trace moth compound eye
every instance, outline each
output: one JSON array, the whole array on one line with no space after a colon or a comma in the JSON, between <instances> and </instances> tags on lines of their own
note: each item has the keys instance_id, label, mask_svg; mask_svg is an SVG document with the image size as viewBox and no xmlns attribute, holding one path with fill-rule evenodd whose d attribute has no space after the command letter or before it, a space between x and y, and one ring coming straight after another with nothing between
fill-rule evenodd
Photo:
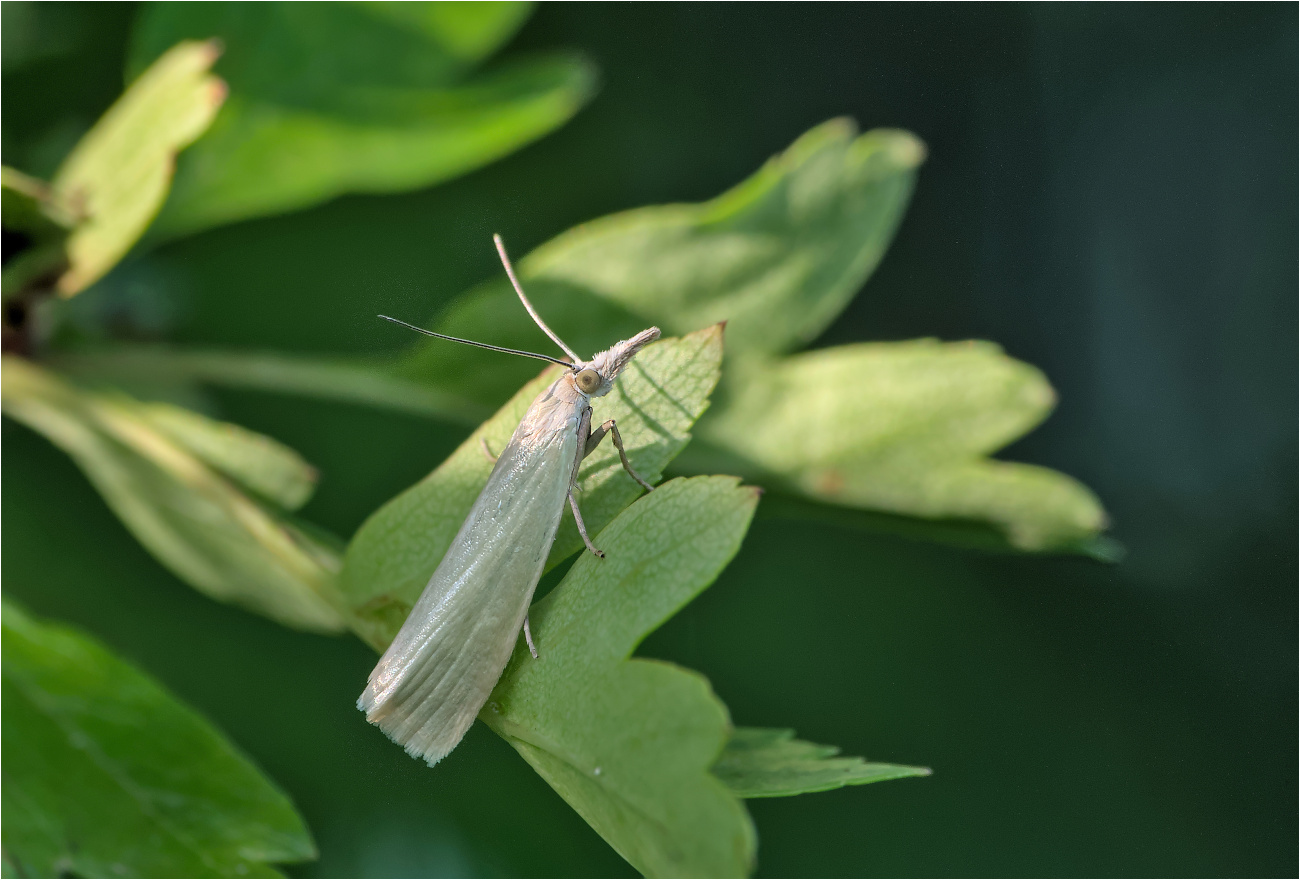
<instances>
[{"instance_id":1,"label":"moth compound eye","mask_svg":"<svg viewBox=\"0 0 1300 880\"><path fill-rule=\"evenodd\" d=\"M574 380L579 390L586 394L590 394L599 388L602 383L602 378L596 370L588 368L577 373Z\"/></svg>"}]
</instances>

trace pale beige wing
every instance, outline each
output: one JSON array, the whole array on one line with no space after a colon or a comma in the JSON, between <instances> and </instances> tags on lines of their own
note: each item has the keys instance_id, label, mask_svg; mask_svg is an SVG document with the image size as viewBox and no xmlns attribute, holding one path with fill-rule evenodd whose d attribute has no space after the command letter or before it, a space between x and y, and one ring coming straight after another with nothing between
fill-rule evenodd
<instances>
[{"instance_id":1,"label":"pale beige wing","mask_svg":"<svg viewBox=\"0 0 1300 880\"><path fill-rule=\"evenodd\" d=\"M432 765L448 754L468 730L510 657L556 534L576 458L578 410L562 413L540 437L523 424L501 454L486 485L407 620L371 674L357 706L392 739Z\"/></svg>"}]
</instances>

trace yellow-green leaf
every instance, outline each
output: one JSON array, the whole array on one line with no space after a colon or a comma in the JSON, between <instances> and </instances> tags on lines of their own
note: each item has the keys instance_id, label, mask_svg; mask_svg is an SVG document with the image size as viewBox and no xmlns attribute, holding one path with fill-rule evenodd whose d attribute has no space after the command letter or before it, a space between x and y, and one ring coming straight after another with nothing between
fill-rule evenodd
<instances>
[{"instance_id":1,"label":"yellow-green leaf","mask_svg":"<svg viewBox=\"0 0 1300 880\"><path fill-rule=\"evenodd\" d=\"M147 406L124 396L81 391L28 361L5 356L1 375L3 412L40 433L73 458L121 520L158 560L194 587L216 599L242 605L293 627L321 631L340 631L345 623L335 606L335 578L340 562L336 550L300 529L277 512L253 500L192 450L195 416L182 418L189 424L187 443L174 437L181 418L164 418L171 428L159 428L161 405ZM217 435L235 436L214 423L201 429L209 446ZM253 445L241 434L239 454L247 458ZM245 478L260 469L245 461L239 465ZM262 475L284 467L283 452L279 463L260 468ZM223 451L229 464L232 450Z\"/></svg>"},{"instance_id":2,"label":"yellow-green leaf","mask_svg":"<svg viewBox=\"0 0 1300 880\"><path fill-rule=\"evenodd\" d=\"M788 351L812 340L841 312L882 258L907 205L925 148L908 132L880 128L858 136L851 120L836 119L814 128L738 186L706 202L638 208L583 223L545 243L517 262L521 280L547 321L578 352L598 347L593 331L655 324L674 334L726 320L729 357L743 361ZM514 293L503 277L471 290L440 317L434 330L511 347L537 346L540 336L525 314L512 304ZM518 383L516 373L485 378L477 370L451 371L448 362L462 357L426 340L417 347L409 369L433 383L452 381L458 391L470 386L499 400ZM498 377L501 385L482 387L482 383Z\"/></svg>"},{"instance_id":3,"label":"yellow-green leaf","mask_svg":"<svg viewBox=\"0 0 1300 880\"><path fill-rule=\"evenodd\" d=\"M77 145L60 168L53 182L62 199L83 218L68 240L69 270L58 280L58 291L68 297L84 289L112 268L136 242L162 206L170 184L177 152L197 139L210 125L225 96L225 84L208 72L220 52L215 43L183 42L166 52L138 78Z\"/></svg>"},{"instance_id":4,"label":"yellow-green leaf","mask_svg":"<svg viewBox=\"0 0 1300 880\"><path fill-rule=\"evenodd\" d=\"M1039 424L1054 406L1055 394L1039 370L1011 358L991 343L920 341L843 346L789 357L743 375L700 428L702 438L730 453L729 458L747 477L778 482L828 502L934 519L957 518L995 523L1020 550L1041 550L1070 544L1094 534L1105 525L1105 515L1094 495L1080 483L1058 472L1036 466L992 460L989 455Z\"/></svg>"},{"instance_id":5,"label":"yellow-green leaf","mask_svg":"<svg viewBox=\"0 0 1300 880\"><path fill-rule=\"evenodd\" d=\"M137 411L155 427L209 465L253 492L289 510L295 510L307 502L315 487L318 472L292 449L270 438L231 423L216 421L189 410L166 404L141 404Z\"/></svg>"}]
</instances>

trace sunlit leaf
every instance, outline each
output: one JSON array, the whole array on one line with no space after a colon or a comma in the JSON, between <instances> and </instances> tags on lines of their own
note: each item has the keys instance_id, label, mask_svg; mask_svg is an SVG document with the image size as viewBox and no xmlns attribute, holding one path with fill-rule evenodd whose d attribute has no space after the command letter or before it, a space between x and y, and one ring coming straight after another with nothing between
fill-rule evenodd
<instances>
[{"instance_id":1,"label":"sunlit leaf","mask_svg":"<svg viewBox=\"0 0 1300 880\"><path fill-rule=\"evenodd\" d=\"M366 623L362 634L373 646L387 645L424 587L486 481L492 465L482 448L484 442L493 453L502 449L536 395L556 378L559 368L549 368L522 389L430 475L386 504L368 519L349 545L340 584L349 604ZM607 396L594 401L594 424L615 417L634 468L652 483L689 439L689 429L705 408L718 377L722 353L722 328L713 326L683 338L662 340L643 350ZM580 503L590 532L601 528L642 491L622 470L612 444L607 442L585 460L579 473ZM563 520L550 559L551 566L575 552L582 543L570 518Z\"/></svg>"},{"instance_id":2,"label":"sunlit leaf","mask_svg":"<svg viewBox=\"0 0 1300 880\"><path fill-rule=\"evenodd\" d=\"M181 703L154 681L90 638L65 627L39 622L6 601L3 608L3 841L7 876L173 876L278 876L271 863L299 862L317 855L309 833L287 797L207 721Z\"/></svg>"},{"instance_id":3,"label":"sunlit leaf","mask_svg":"<svg viewBox=\"0 0 1300 880\"><path fill-rule=\"evenodd\" d=\"M278 446L266 446L270 457L260 465L249 461L255 445L244 431L210 424L196 431L197 414L162 416L168 410L161 404L144 405L125 396L83 392L27 361L6 356L1 373L3 412L45 436L74 459L117 515L151 553L178 576L213 598L238 604L295 627L323 631L339 631L345 624L335 605L334 581L339 565L337 551L248 496L191 449L201 434L208 458L224 457L226 466L279 492L297 492L286 473L297 467ZM219 451L214 441L224 435L230 443Z\"/></svg>"},{"instance_id":4,"label":"sunlit leaf","mask_svg":"<svg viewBox=\"0 0 1300 880\"><path fill-rule=\"evenodd\" d=\"M218 422L188 410L164 404L142 404L137 411L161 432L209 465L253 492L289 510L297 509L307 501L315 487L317 472L293 450L267 437L230 423Z\"/></svg>"},{"instance_id":5,"label":"sunlit leaf","mask_svg":"<svg viewBox=\"0 0 1300 880\"><path fill-rule=\"evenodd\" d=\"M737 471L753 479L775 480L825 501L921 517L983 520L997 525L1018 549L1035 550L1069 545L1097 532L1105 523L1105 515L1092 492L1066 475L1044 468L989 459L989 455L1039 424L1055 403L1054 392L1039 371L1004 355L998 347L988 343L920 341L843 346L786 358L748 376L699 428L703 438L732 454Z\"/></svg>"},{"instance_id":6,"label":"sunlit leaf","mask_svg":"<svg viewBox=\"0 0 1300 880\"><path fill-rule=\"evenodd\" d=\"M786 729L736 728L712 771L736 795L747 798L787 796L828 790L841 787L931 774L927 768L891 764L869 763L858 757L837 757L840 751L837 747L821 745L794 739L794 731Z\"/></svg>"},{"instance_id":7,"label":"sunlit leaf","mask_svg":"<svg viewBox=\"0 0 1300 880\"><path fill-rule=\"evenodd\" d=\"M173 193L157 225L159 235L176 235L242 219L300 209L348 192L392 192L427 186L491 162L565 123L593 93L594 71L580 58L558 55L523 61L470 77L474 69L516 31L528 13L527 4L214 4L156 3L144 8L135 32L130 65L137 69L178 38L217 36L228 47L219 69L231 86L231 97L208 137L181 160Z\"/></svg>"},{"instance_id":8,"label":"sunlit leaf","mask_svg":"<svg viewBox=\"0 0 1300 880\"><path fill-rule=\"evenodd\" d=\"M841 118L814 128L737 187L705 203L643 207L582 224L544 244L519 261L521 280L549 323L579 352L597 347L596 329L658 325L668 332L683 333L726 320L729 357L743 359L787 351L815 338L842 310L881 260L906 207L925 147L912 135L897 130L875 130L857 137L852 123ZM510 302L514 294L502 277L463 296L433 327L441 332L516 347L537 346L542 339L524 312ZM464 357L428 340L419 346L410 368L433 381L480 382L482 370L452 370L450 362ZM496 385L473 388L499 401L514 386L497 372Z\"/></svg>"},{"instance_id":9,"label":"sunlit leaf","mask_svg":"<svg viewBox=\"0 0 1300 880\"><path fill-rule=\"evenodd\" d=\"M627 509L597 537L606 559L583 554L557 588L531 608L532 628L541 659L533 660L521 643L480 717L498 732L632 865L648 876L743 876L752 868L756 841L749 817L737 798L709 771L731 734L728 713L701 675L664 662L629 657L640 641L708 586L737 551L758 500L758 491L728 476L671 480Z\"/></svg>"},{"instance_id":10,"label":"sunlit leaf","mask_svg":"<svg viewBox=\"0 0 1300 880\"><path fill-rule=\"evenodd\" d=\"M195 140L209 127L226 94L223 82L208 72L220 50L211 42L183 42L158 57L82 139L57 172L53 184L64 201L82 218L68 241L70 267L56 285L62 295L74 295L107 272L127 253L162 206L170 183L177 152Z\"/></svg>"}]
</instances>

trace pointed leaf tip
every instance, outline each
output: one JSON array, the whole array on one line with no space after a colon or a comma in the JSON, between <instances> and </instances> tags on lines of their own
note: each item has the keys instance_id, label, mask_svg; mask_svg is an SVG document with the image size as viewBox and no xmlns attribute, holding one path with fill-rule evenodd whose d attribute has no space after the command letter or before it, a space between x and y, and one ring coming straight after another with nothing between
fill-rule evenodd
<instances>
[{"instance_id":1,"label":"pointed leaf tip","mask_svg":"<svg viewBox=\"0 0 1300 880\"><path fill-rule=\"evenodd\" d=\"M711 770L738 796L746 798L790 796L901 778L930 776L930 768L891 764L869 763L858 757L840 757L838 748L795 739L792 729L736 728L721 756Z\"/></svg>"}]
</instances>

